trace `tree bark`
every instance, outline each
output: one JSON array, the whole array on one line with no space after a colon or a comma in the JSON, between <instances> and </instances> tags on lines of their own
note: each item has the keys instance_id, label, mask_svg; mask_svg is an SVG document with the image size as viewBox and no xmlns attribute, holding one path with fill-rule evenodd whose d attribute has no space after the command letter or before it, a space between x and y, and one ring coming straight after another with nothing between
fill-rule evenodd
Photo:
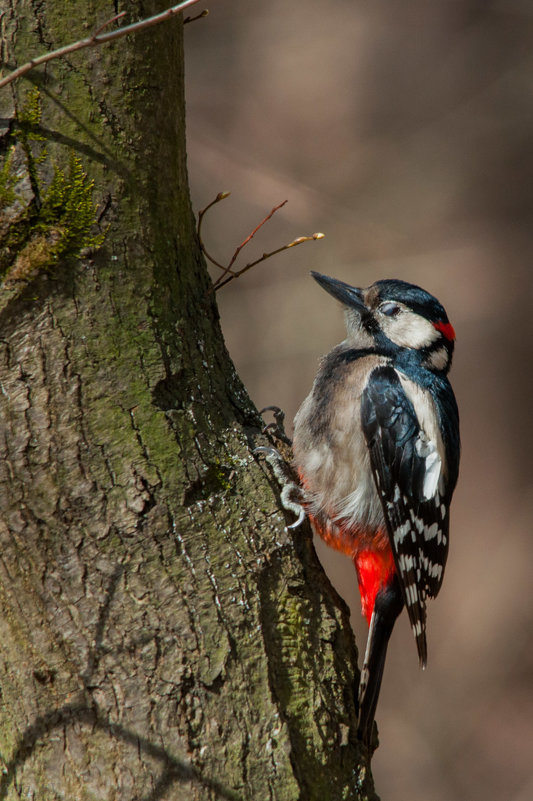
<instances>
[{"instance_id":1,"label":"tree bark","mask_svg":"<svg viewBox=\"0 0 533 801\"><path fill-rule=\"evenodd\" d=\"M49 63L1 94L0 236L3 283L0 293L0 756L2 763L0 798L77 799L375 799L367 755L358 747L353 693L357 657L346 609L322 574L306 527L288 536L272 471L250 453L263 440L258 416L235 373L220 332L215 301L197 243L189 198L185 158L182 25L177 19L129 38ZM4 60L12 68L39 54L85 36L116 13L115 2L0 0ZM164 9L165 2L132 2L129 21Z\"/></svg>"}]
</instances>

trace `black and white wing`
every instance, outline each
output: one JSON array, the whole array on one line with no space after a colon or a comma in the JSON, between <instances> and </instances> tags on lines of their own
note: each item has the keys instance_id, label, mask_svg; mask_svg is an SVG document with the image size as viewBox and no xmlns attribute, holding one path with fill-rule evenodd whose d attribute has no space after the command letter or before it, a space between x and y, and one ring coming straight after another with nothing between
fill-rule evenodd
<instances>
[{"instance_id":1,"label":"black and white wing","mask_svg":"<svg viewBox=\"0 0 533 801\"><path fill-rule=\"evenodd\" d=\"M444 490L442 458L435 442L431 441L422 429L412 402L405 392L395 369L390 366L381 366L372 371L362 396L361 410L363 431L368 445L373 475L382 505L395 562L405 603L416 642L421 665L427 663L426 627L426 598L436 596L441 584L448 551L449 496Z\"/></svg>"}]
</instances>

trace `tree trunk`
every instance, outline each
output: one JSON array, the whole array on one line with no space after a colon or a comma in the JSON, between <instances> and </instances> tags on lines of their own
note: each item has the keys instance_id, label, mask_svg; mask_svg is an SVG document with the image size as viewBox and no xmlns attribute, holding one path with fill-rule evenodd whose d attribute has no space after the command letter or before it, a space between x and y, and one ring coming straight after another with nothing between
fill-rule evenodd
<instances>
[{"instance_id":1,"label":"tree trunk","mask_svg":"<svg viewBox=\"0 0 533 801\"><path fill-rule=\"evenodd\" d=\"M357 744L353 686L357 678L356 653L346 611L318 566L307 527L288 535L271 469L250 453L263 442L258 415L238 379L222 342L214 296L197 244L189 199L185 161L182 23L177 18L129 38L51 62L1 93L0 237L3 284L0 293L0 638L0 754L3 765L0 798L71 799L374 799L368 759ZM4 58L10 68L89 33L117 12L113 2L0 0ZM132 15L147 16L166 7L162 1L128 3Z\"/></svg>"}]
</instances>

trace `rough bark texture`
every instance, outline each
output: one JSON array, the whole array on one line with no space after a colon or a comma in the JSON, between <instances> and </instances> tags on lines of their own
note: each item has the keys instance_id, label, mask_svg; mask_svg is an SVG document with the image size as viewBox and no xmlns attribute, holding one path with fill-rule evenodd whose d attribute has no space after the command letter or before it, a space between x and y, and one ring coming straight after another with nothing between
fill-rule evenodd
<instances>
[{"instance_id":1,"label":"rough bark texture","mask_svg":"<svg viewBox=\"0 0 533 801\"><path fill-rule=\"evenodd\" d=\"M50 64L1 94L0 236L3 285L0 294L0 750L0 798L75 799L361 799L374 797L368 764L356 741L353 695L356 655L346 611L322 574L306 529L287 536L270 470L251 455L251 447L261 443L260 422L233 370L221 337L213 294L197 246L188 193L185 157L181 21L175 20L131 38ZM13 67L44 51L82 37L117 11L114 2L2 2L3 60ZM128 3L130 11L144 17L165 7L161 2Z\"/></svg>"}]
</instances>

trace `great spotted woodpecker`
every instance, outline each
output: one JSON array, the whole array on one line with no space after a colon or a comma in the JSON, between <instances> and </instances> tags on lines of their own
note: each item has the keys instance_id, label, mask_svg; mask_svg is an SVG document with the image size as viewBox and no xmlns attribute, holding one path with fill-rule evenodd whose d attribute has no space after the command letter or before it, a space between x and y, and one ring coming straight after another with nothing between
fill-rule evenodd
<instances>
[{"instance_id":1,"label":"great spotted woodpecker","mask_svg":"<svg viewBox=\"0 0 533 801\"><path fill-rule=\"evenodd\" d=\"M439 300L419 287L399 280L381 280L364 290L314 272L316 282L346 307L347 338L324 357L311 391L295 417L293 451L304 494L304 507L314 528L327 544L354 559L363 608L370 627L359 689L359 736L369 746L388 644L395 621L405 604L416 642L421 666L426 666L426 598L436 596L441 586L448 551L449 507L458 476L460 446L458 409L447 375L452 360L455 332Z\"/></svg>"}]
</instances>

